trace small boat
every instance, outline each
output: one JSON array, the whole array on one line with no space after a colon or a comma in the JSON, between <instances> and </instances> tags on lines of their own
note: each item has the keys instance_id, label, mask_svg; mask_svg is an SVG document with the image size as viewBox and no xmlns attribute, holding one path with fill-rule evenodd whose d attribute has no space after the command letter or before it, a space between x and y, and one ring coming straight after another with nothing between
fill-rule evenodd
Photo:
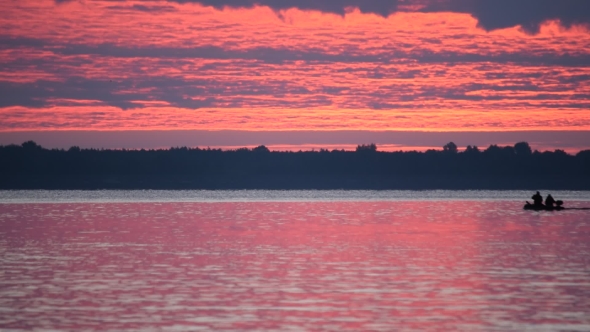
<instances>
[{"instance_id":1,"label":"small boat","mask_svg":"<svg viewBox=\"0 0 590 332\"><path fill-rule=\"evenodd\" d=\"M563 204L563 200L562 202L561 200L556 202L556 206L536 205L531 204L527 201L523 208L524 210L545 211L560 211L565 209L566 208L562 206Z\"/></svg>"}]
</instances>

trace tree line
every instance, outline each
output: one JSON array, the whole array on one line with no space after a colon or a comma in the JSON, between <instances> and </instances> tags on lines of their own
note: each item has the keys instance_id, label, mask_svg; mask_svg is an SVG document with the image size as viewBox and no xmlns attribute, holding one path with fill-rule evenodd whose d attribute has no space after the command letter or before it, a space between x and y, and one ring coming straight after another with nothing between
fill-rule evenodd
<instances>
[{"instance_id":1,"label":"tree line","mask_svg":"<svg viewBox=\"0 0 590 332\"><path fill-rule=\"evenodd\" d=\"M9 188L151 188L275 188L279 189L348 188L384 189L395 188L419 189L424 188L463 188L494 187L494 182L500 187L512 188L509 182L522 181L521 187L534 188L535 184L578 189L590 189L590 149L571 155L561 150L549 151L533 151L528 143L520 142L510 146L491 145L484 150L472 145L460 152L452 141L438 150L395 152L380 152L375 144L358 145L355 151L321 149L317 151L271 151L263 145L251 149L243 148L232 150L181 147L166 149L138 150L84 149L74 146L69 149L45 149L31 140L20 145L0 146L0 188Z\"/></svg>"}]
</instances>

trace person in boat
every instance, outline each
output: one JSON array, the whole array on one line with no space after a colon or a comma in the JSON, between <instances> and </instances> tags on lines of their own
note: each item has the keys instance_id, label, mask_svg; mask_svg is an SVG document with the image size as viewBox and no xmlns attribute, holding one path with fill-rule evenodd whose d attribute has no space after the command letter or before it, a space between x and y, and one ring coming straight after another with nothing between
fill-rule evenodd
<instances>
[{"instance_id":1,"label":"person in boat","mask_svg":"<svg viewBox=\"0 0 590 332\"><path fill-rule=\"evenodd\" d=\"M541 192L537 191L536 194L531 197L533 201L533 205L537 207L539 207L543 206L543 198L540 193Z\"/></svg>"},{"instance_id":2,"label":"person in boat","mask_svg":"<svg viewBox=\"0 0 590 332\"><path fill-rule=\"evenodd\" d=\"M549 194L546 199L545 201L545 205L546 207L553 208L556 202L553 197Z\"/></svg>"}]
</instances>

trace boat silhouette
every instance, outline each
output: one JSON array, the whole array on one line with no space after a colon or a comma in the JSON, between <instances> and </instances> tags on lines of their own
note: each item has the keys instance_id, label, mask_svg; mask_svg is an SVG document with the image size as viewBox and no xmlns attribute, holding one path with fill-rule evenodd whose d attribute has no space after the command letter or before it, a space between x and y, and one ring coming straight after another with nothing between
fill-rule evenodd
<instances>
[{"instance_id":1,"label":"boat silhouette","mask_svg":"<svg viewBox=\"0 0 590 332\"><path fill-rule=\"evenodd\" d=\"M536 205L537 204L532 204L529 202L527 200L523 208L524 210L545 211L560 211L566 209L563 205L563 201L559 200L555 202L556 206L550 206L542 204Z\"/></svg>"}]
</instances>

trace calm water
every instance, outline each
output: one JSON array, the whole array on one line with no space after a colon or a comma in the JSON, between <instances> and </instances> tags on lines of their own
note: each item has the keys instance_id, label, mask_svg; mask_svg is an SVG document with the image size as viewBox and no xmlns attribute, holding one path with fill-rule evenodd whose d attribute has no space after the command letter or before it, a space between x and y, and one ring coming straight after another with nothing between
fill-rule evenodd
<instances>
[{"instance_id":1,"label":"calm water","mask_svg":"<svg viewBox=\"0 0 590 332\"><path fill-rule=\"evenodd\" d=\"M531 196L530 192L271 192L252 191L222 192L78 192L10 191L0 193L0 330L17 330L183 331L188 330L301 330L514 331L590 331L590 211L535 212L522 210L523 200ZM556 199L565 199L568 207L590 207L590 192L551 192Z\"/></svg>"}]
</instances>

